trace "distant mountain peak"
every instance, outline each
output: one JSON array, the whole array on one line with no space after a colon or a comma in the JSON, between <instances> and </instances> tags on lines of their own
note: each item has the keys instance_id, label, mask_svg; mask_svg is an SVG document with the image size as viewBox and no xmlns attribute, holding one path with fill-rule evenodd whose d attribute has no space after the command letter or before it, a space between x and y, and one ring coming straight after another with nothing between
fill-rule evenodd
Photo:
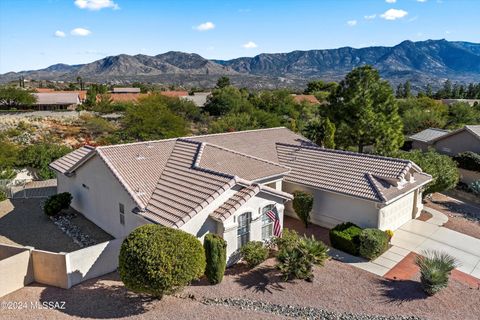
<instances>
[{"instance_id":1,"label":"distant mountain peak","mask_svg":"<svg viewBox=\"0 0 480 320\"><path fill-rule=\"evenodd\" d=\"M116 82L126 82L141 81L171 83L198 86L212 86L218 77L222 75L230 76L232 80L242 86L268 88L283 86L302 86L310 79L338 80L344 77L351 69L368 63L378 69L382 76L394 83L411 79L413 85L422 86L428 82L439 83L448 78L454 81L471 81L480 82L480 44L460 41L452 42L441 39L414 42L410 40L406 40L392 47L379 46L360 48L344 47L336 49L314 50L298 50L286 53L276 53L272 54L262 53L253 57L242 57L230 60L208 60L197 54L174 51L170 51L153 56L141 54L133 55L122 54L108 57L87 64L79 65L56 64L40 70L13 72L0 75L0 82L15 81L21 76L27 78L47 80L74 80L80 75L85 81Z\"/></svg>"}]
</instances>

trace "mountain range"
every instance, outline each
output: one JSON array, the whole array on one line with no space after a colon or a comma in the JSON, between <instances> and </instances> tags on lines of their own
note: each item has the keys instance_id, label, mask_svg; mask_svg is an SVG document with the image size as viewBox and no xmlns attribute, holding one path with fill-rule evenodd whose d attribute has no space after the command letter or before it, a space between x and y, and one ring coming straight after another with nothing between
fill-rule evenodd
<instances>
[{"instance_id":1,"label":"mountain range","mask_svg":"<svg viewBox=\"0 0 480 320\"><path fill-rule=\"evenodd\" d=\"M208 60L197 54L172 51L154 56L142 55L120 55L107 57L90 63L77 65L55 64L44 69L7 73L0 75L0 82L16 81L21 75L27 79L75 81L79 76L85 81L124 83L137 81L203 87L212 87L219 76L225 75L230 77L236 85L254 88L303 87L308 80L319 79L330 81L339 81L353 68L367 64L372 65L379 70L381 76L394 84L408 80L417 88L423 87L427 82L437 87L447 79L460 82L480 82L480 43L454 42L442 39L415 42L404 41L394 47L375 46L356 49L349 47L335 49L296 51L285 53L263 53L253 57L243 57L230 60Z\"/></svg>"}]
</instances>

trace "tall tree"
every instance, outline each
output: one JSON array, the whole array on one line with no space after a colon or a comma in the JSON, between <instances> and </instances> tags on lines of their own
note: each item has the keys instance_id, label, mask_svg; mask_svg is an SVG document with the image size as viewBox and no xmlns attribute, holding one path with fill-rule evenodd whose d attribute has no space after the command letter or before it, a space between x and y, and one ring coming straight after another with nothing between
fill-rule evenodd
<instances>
[{"instance_id":1,"label":"tall tree","mask_svg":"<svg viewBox=\"0 0 480 320\"><path fill-rule=\"evenodd\" d=\"M36 101L35 95L30 94L32 93L23 89L12 87L0 87L0 108L4 108L8 109L17 107L22 106L29 106L33 105Z\"/></svg>"},{"instance_id":2,"label":"tall tree","mask_svg":"<svg viewBox=\"0 0 480 320\"><path fill-rule=\"evenodd\" d=\"M326 112L337 128L336 137L336 142L340 147L347 148L351 146L357 146L359 152L363 152L365 146L373 145L377 153L386 153L398 149L403 143L403 126L392 90L388 82L381 79L377 70L370 66L363 66L352 70L340 84L330 99L330 106Z\"/></svg>"},{"instance_id":3,"label":"tall tree","mask_svg":"<svg viewBox=\"0 0 480 320\"><path fill-rule=\"evenodd\" d=\"M231 85L231 83L229 78L230 77L222 76L217 80L216 87L216 88L221 89Z\"/></svg>"}]
</instances>

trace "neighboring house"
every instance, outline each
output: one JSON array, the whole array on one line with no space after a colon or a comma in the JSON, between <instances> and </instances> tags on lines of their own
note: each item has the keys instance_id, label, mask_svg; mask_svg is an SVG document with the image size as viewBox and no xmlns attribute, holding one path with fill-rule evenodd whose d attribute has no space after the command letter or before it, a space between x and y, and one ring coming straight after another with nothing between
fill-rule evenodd
<instances>
[{"instance_id":1,"label":"neighboring house","mask_svg":"<svg viewBox=\"0 0 480 320\"><path fill-rule=\"evenodd\" d=\"M293 95L293 98L295 102L300 103L308 103L314 105L319 105L321 104L317 98L313 95L310 95L303 94L299 95Z\"/></svg>"},{"instance_id":2,"label":"neighboring house","mask_svg":"<svg viewBox=\"0 0 480 320\"><path fill-rule=\"evenodd\" d=\"M79 100L80 98L81 103L85 102L87 97L87 90L78 90L64 91L56 90L49 88L35 88L35 91L38 93L75 93L79 95Z\"/></svg>"},{"instance_id":3,"label":"neighboring house","mask_svg":"<svg viewBox=\"0 0 480 320\"><path fill-rule=\"evenodd\" d=\"M72 92L47 92L43 93L32 93L36 97L36 101L33 107L38 110L75 110L77 106L81 104L81 101L78 93Z\"/></svg>"},{"instance_id":4,"label":"neighboring house","mask_svg":"<svg viewBox=\"0 0 480 320\"><path fill-rule=\"evenodd\" d=\"M192 102L198 107L204 107L207 102L208 98L211 94L210 92L196 92L192 95L182 96L181 99L184 99Z\"/></svg>"},{"instance_id":5,"label":"neighboring house","mask_svg":"<svg viewBox=\"0 0 480 320\"><path fill-rule=\"evenodd\" d=\"M140 93L141 91L141 89L140 88L126 87L115 87L117 88L113 88L112 93L124 94L133 93Z\"/></svg>"},{"instance_id":6,"label":"neighboring house","mask_svg":"<svg viewBox=\"0 0 480 320\"><path fill-rule=\"evenodd\" d=\"M233 262L238 248L250 240L267 240L273 236L273 222L265 212L275 210L283 228L283 214L295 215L287 202L294 190L307 190L316 197L311 221L326 227L331 227L340 222L351 221L363 227L375 227L394 230L421 212L421 187L432 179L411 161L320 148L303 137L283 128L266 129L99 147L83 147L53 162L50 167L57 172L58 192L70 192L73 196L72 206L106 231L118 238L126 236L133 228L146 223L155 223L184 230L201 238L209 232L221 235L227 242L227 253Z\"/></svg>"},{"instance_id":7,"label":"neighboring house","mask_svg":"<svg viewBox=\"0 0 480 320\"><path fill-rule=\"evenodd\" d=\"M177 98L188 96L188 92L186 91L160 91L159 93L164 96L171 97L179 97Z\"/></svg>"},{"instance_id":8,"label":"neighboring house","mask_svg":"<svg viewBox=\"0 0 480 320\"><path fill-rule=\"evenodd\" d=\"M148 96L150 94L146 93L111 93L107 95L112 103L131 103L136 104L140 98L143 98ZM103 95L99 94L96 99L98 102L102 97Z\"/></svg>"},{"instance_id":9,"label":"neighboring house","mask_svg":"<svg viewBox=\"0 0 480 320\"><path fill-rule=\"evenodd\" d=\"M467 125L460 129L451 132L439 129L426 129L410 137L412 141L412 148L420 149L425 152L429 148L434 148L438 152L452 156L463 152L470 151L480 153L480 125Z\"/></svg>"}]
</instances>

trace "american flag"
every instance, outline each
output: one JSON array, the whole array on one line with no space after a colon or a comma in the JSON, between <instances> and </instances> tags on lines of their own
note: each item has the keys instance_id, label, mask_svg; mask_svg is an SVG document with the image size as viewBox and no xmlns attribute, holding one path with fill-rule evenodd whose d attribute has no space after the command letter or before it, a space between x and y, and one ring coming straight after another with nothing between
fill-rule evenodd
<instances>
[{"instance_id":1,"label":"american flag","mask_svg":"<svg viewBox=\"0 0 480 320\"><path fill-rule=\"evenodd\" d=\"M266 215L274 222L273 235L277 237L281 237L282 233L280 221L276 207L273 207L272 209L266 212Z\"/></svg>"}]
</instances>

